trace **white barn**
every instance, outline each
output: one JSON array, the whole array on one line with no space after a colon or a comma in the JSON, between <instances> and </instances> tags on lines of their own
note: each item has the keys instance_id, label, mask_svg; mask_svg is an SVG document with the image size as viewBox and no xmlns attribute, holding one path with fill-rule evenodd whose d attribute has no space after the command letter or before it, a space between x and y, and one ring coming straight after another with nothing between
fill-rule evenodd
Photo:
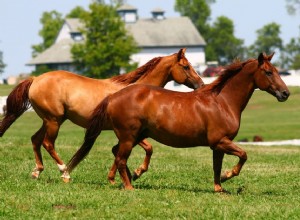
<instances>
[{"instance_id":1,"label":"white barn","mask_svg":"<svg viewBox=\"0 0 300 220\"><path fill-rule=\"evenodd\" d=\"M178 52L180 48L187 48L186 55L193 67L198 71L202 71L205 66L205 48L206 42L188 17L166 17L163 10L157 8L152 11L152 17L148 18L139 18L136 8L129 5L123 5L117 11L125 23L127 30L134 38L141 51L131 56L132 61L137 62L139 67L153 58L159 56L166 56ZM58 35L54 44L49 48L31 60L27 65L37 66L40 65L46 65L54 69L61 69L76 72L76 68L73 64L72 55L70 51L73 44L84 40L84 39L80 31L84 27L79 19L66 19ZM167 88L186 91L186 88L179 88L173 83L167 85ZM174 84L177 88L173 88Z\"/></svg>"}]
</instances>

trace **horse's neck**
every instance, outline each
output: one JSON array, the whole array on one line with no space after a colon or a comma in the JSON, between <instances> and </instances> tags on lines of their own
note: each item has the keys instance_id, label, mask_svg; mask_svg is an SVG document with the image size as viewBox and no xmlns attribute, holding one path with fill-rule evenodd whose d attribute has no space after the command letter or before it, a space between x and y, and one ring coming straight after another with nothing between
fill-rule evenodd
<instances>
[{"instance_id":1,"label":"horse's neck","mask_svg":"<svg viewBox=\"0 0 300 220\"><path fill-rule=\"evenodd\" d=\"M254 91L255 87L252 73L248 73L242 72L244 73L239 73L237 74L225 85L220 94L222 98L224 98L230 106L231 109L237 113L241 114L241 113L244 109L248 103Z\"/></svg>"},{"instance_id":2,"label":"horse's neck","mask_svg":"<svg viewBox=\"0 0 300 220\"><path fill-rule=\"evenodd\" d=\"M170 62L165 62L164 60L160 60L162 61L156 65L153 70L147 73L146 74L145 76L136 81L136 83L141 84L146 84L150 85L164 87L170 80L171 82L170 72L171 66Z\"/></svg>"}]
</instances>

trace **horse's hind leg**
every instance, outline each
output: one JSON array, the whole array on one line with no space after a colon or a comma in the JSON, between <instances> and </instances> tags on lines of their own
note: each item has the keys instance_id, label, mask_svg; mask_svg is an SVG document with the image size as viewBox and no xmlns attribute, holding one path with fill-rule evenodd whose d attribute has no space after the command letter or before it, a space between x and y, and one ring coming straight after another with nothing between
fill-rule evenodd
<instances>
[{"instance_id":1,"label":"horse's hind leg","mask_svg":"<svg viewBox=\"0 0 300 220\"><path fill-rule=\"evenodd\" d=\"M121 178L123 182L124 187L126 190L130 190L134 188L133 187L131 184L131 176L127 166L127 161L130 154L134 145L131 142L127 141L123 143L120 143L120 146L117 154L115 159L115 163L118 168Z\"/></svg>"},{"instance_id":2,"label":"horse's hind leg","mask_svg":"<svg viewBox=\"0 0 300 220\"><path fill-rule=\"evenodd\" d=\"M108 179L111 184L115 184L115 177L117 170L117 165L115 161L114 162L110 170L108 175ZM115 157L116 157L119 149L119 144L115 145L112 149L112 152ZM132 178L128 167L126 165L126 170L130 179Z\"/></svg>"},{"instance_id":3,"label":"horse's hind leg","mask_svg":"<svg viewBox=\"0 0 300 220\"><path fill-rule=\"evenodd\" d=\"M31 137L32 144L36 162L36 165L31 174L32 178L35 179L39 178L40 173L44 170L43 162L41 152L41 147L43 140L45 136L46 129L44 125L44 123L41 128Z\"/></svg>"},{"instance_id":4,"label":"horse's hind leg","mask_svg":"<svg viewBox=\"0 0 300 220\"><path fill-rule=\"evenodd\" d=\"M139 166L139 168L134 171L133 176L133 180L135 180L141 177L142 174L147 171L150 163L150 161L153 151L152 145L145 139L140 142L139 143L140 146L145 150L146 154L143 164Z\"/></svg>"},{"instance_id":5,"label":"horse's hind leg","mask_svg":"<svg viewBox=\"0 0 300 220\"><path fill-rule=\"evenodd\" d=\"M143 164L139 166L139 168L135 170L133 174L132 179L135 180L141 177L142 174L147 171L150 163L150 161L153 151L152 145L145 139L140 142L139 143L140 146L145 150L146 154ZM115 163L113 163L108 175L108 179L111 184L115 184L115 177L117 169L117 167ZM115 145L112 150L113 153L115 157L116 157L119 147L119 145ZM129 171L128 167L126 166L127 171Z\"/></svg>"},{"instance_id":6,"label":"horse's hind leg","mask_svg":"<svg viewBox=\"0 0 300 220\"><path fill-rule=\"evenodd\" d=\"M43 141L43 145L44 147L50 155L55 161L61 173L65 172L66 166L62 160L60 158L55 150L55 141L57 137L60 125L57 121L47 121L46 124L46 133Z\"/></svg>"}]
</instances>

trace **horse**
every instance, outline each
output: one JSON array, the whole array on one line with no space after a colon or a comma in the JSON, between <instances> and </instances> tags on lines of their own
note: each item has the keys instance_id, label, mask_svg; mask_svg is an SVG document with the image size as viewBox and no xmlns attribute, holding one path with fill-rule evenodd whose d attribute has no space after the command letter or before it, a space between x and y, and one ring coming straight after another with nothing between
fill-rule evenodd
<instances>
[{"instance_id":1,"label":"horse","mask_svg":"<svg viewBox=\"0 0 300 220\"><path fill-rule=\"evenodd\" d=\"M277 70L270 62L274 53L268 56L260 52L258 59L250 59L246 61L236 61L224 68L223 74L210 84L191 92L184 93L171 91L148 85L134 85L126 88L105 98L94 111L85 134L84 142L81 147L67 164L66 176L67 176L88 153L92 147L96 139L103 129L112 127L119 141L119 148L115 155L115 163L118 168L125 189L133 189L130 172L126 168L127 161L133 147L142 140L149 137L165 145L177 148L186 148L200 146L209 146L213 152L214 192L227 192L222 188L221 183L238 175L247 159L247 153L232 141L237 134L240 126L241 115L256 88L267 92L274 96L281 102L287 100L290 94L287 87L280 77ZM221 175L222 166L224 154L237 156L239 160L232 170L228 171Z\"/></svg>"},{"instance_id":2,"label":"horse","mask_svg":"<svg viewBox=\"0 0 300 220\"><path fill-rule=\"evenodd\" d=\"M69 72L65 71L54 71L43 74L37 77L27 79L18 85L9 95L7 99L7 111L3 119L0 124L0 138L14 121L19 118L31 105L43 122L41 128L31 137L36 165L31 174L32 178L37 179L44 168L41 152L41 144L55 161L61 173L67 168L58 155L55 150L55 141L58 135L59 129L63 122L68 119L76 125L86 128L88 120L96 106L108 95L114 93L131 84L146 84L164 87L168 81L175 80L178 84L183 84L194 89L204 85L203 81L190 64L185 55L186 48L182 48L179 52L167 56L154 58L134 71L127 74L120 75L105 79L93 79ZM143 140L139 143L146 151L145 161L138 170L142 173L144 168L148 166L147 163L150 159L152 152L152 146L148 141ZM113 166L111 174L113 180L113 173L116 173L117 168Z\"/></svg>"}]
</instances>

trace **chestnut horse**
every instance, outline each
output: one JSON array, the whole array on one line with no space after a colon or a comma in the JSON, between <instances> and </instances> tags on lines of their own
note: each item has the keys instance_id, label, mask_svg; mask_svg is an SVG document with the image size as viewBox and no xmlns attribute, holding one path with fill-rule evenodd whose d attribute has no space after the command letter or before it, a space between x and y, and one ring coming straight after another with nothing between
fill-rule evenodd
<instances>
[{"instance_id":1,"label":"chestnut horse","mask_svg":"<svg viewBox=\"0 0 300 220\"><path fill-rule=\"evenodd\" d=\"M247 159L247 154L232 141L237 134L240 126L241 115L256 87L275 96L279 102L286 101L289 96L289 90L280 77L277 70L270 62L273 55L260 54L258 59L251 59L244 62L234 62L225 69L223 74L212 83L194 91L186 93L165 90L154 86L138 85L131 86L109 96L102 101L95 110L88 126L83 144L67 165L66 175L72 171L75 167L88 153L101 130L112 126L115 133L119 140L119 149L116 153L115 161L124 184L125 189L133 189L131 182L131 176L126 167L127 160L134 146L145 138L150 137L163 144L178 148L185 148L199 146L209 146L213 151L214 192L224 192L220 183L238 175ZM232 169L221 176L221 171L224 154L239 156L239 162Z\"/></svg>"},{"instance_id":2,"label":"chestnut horse","mask_svg":"<svg viewBox=\"0 0 300 220\"><path fill-rule=\"evenodd\" d=\"M154 58L147 63L136 70L124 75L119 75L112 78L102 80L92 79L68 72L64 71L55 71L46 73L34 78L27 79L16 87L7 98L7 112L0 125L0 138L13 122L31 106L43 121L42 127L31 137L36 162L36 166L32 173L32 178L38 178L40 174L44 169L41 152L41 146L42 144L57 164L60 171L63 172L66 167L64 163L55 151L54 144L58 134L59 129L63 122L68 119L77 125L86 128L88 120L96 106L108 95L114 93L130 84L147 84L164 87L168 81L174 80L178 83L183 84L191 88L197 88L202 86L203 82L185 57L185 53L186 49L182 49L177 53L163 57L158 57ZM145 140L141 140L140 145L146 150L146 156L144 164L142 164L140 170L144 168L150 159L152 152L152 146ZM116 173L117 168L115 166L111 173Z\"/></svg>"}]
</instances>

